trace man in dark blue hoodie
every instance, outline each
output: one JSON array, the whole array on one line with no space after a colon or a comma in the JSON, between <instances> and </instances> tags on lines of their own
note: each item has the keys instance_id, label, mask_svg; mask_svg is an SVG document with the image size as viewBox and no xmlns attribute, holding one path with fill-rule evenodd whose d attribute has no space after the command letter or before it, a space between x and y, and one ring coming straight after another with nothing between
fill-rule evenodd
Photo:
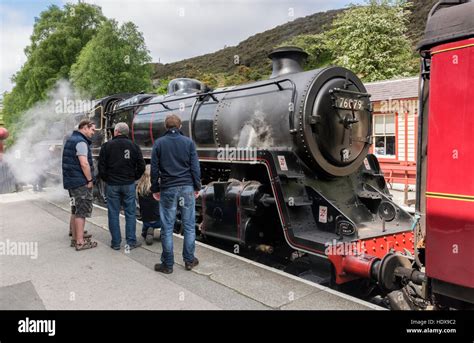
<instances>
[{"instance_id":1,"label":"man in dark blue hoodie","mask_svg":"<svg viewBox=\"0 0 474 343\"><path fill-rule=\"evenodd\" d=\"M166 133L154 143L152 154L151 165L152 190L156 199L160 201L161 235L163 250L161 257L161 263L155 265L155 271L172 274L174 261L173 248L173 230L176 218L177 207L179 206L184 230L183 256L186 270L190 270L200 262L194 255L195 249L195 200L201 187L199 163L195 146L193 141L181 133L181 118L173 114L166 117L165 122Z\"/></svg>"}]
</instances>

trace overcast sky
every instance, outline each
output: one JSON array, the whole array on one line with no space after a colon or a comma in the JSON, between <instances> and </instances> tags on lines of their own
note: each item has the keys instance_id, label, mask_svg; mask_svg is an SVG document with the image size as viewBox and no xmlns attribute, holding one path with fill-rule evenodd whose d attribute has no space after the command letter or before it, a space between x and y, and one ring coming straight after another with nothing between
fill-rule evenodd
<instances>
[{"instance_id":1,"label":"overcast sky","mask_svg":"<svg viewBox=\"0 0 474 343\"><path fill-rule=\"evenodd\" d=\"M183 0L86 0L82 2L93 3L101 6L105 17L116 19L120 23L132 20L144 35L146 43L154 62L167 63L215 51L227 46L235 45L250 36L298 18L326 10L345 7L349 2L359 3L364 1L335 0ZM78 2L62 0L0 0L0 93L11 90L12 86L10 78L26 60L23 50L29 43L29 37L32 32L34 19L52 3L61 6L68 2Z\"/></svg>"}]
</instances>

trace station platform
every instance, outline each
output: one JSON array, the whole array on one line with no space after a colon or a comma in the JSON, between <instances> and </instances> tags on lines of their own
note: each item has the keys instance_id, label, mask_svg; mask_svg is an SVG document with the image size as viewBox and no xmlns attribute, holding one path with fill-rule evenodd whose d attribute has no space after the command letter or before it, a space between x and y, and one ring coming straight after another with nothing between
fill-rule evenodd
<instances>
[{"instance_id":1,"label":"station platform","mask_svg":"<svg viewBox=\"0 0 474 343\"><path fill-rule=\"evenodd\" d=\"M146 245L130 251L123 249L116 251L110 248L110 236L107 226L107 214L105 209L94 207L92 217L86 222L86 228L99 243L97 248L78 252L69 246L69 201L64 190L48 189L40 194L29 191L0 195L0 304L0 310L217 310L381 310L382 308L325 287L199 242L196 246L196 255L201 263L191 271L185 271L181 255L183 237L174 235L175 266L173 274L165 275L154 271L154 264L160 262L161 244L158 240L151 246ZM137 222L137 236L140 240L141 224ZM123 233L125 219L121 217L121 228Z\"/></svg>"}]
</instances>

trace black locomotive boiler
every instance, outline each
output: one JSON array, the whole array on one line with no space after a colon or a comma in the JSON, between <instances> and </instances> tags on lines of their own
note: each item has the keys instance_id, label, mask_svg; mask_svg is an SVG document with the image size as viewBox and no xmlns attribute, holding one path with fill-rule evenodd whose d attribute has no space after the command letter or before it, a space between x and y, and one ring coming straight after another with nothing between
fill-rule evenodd
<instances>
[{"instance_id":1,"label":"black locomotive boiler","mask_svg":"<svg viewBox=\"0 0 474 343\"><path fill-rule=\"evenodd\" d=\"M114 124L123 121L129 123L131 130L131 139L141 146L145 158L149 160L154 141L165 132L164 121L167 115L176 112L182 119L182 132L195 142L201 166L203 188L197 201L198 229L203 236L225 239L246 246L266 245L274 248L285 247L290 250L329 258L334 267L336 283L343 283L358 277L374 278L390 289L390 281L383 281L397 263L383 259L390 251L409 255L413 252L412 217L392 201L376 157L368 152L371 144L372 126L370 96L357 76L346 68L334 67L303 71L302 65L307 54L299 48L288 47L275 50L269 56L273 62L273 72L269 79L248 84L211 90L197 80L183 78L170 81L167 95L145 94L119 94L101 99L90 117L95 119L99 130L93 155L98 156L101 143L109 138Z\"/></svg>"}]
</instances>

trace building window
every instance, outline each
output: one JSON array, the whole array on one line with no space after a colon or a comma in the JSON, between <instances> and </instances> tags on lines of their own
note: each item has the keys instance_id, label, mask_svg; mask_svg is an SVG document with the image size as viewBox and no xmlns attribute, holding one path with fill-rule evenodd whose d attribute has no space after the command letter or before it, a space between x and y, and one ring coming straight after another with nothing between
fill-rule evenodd
<instances>
[{"instance_id":1,"label":"building window","mask_svg":"<svg viewBox=\"0 0 474 343\"><path fill-rule=\"evenodd\" d=\"M395 114L378 114L373 116L374 120L373 122L374 128L373 127L374 137L374 151L375 155L379 156L390 157L395 157L396 152L395 147L396 143L395 134Z\"/></svg>"}]
</instances>

